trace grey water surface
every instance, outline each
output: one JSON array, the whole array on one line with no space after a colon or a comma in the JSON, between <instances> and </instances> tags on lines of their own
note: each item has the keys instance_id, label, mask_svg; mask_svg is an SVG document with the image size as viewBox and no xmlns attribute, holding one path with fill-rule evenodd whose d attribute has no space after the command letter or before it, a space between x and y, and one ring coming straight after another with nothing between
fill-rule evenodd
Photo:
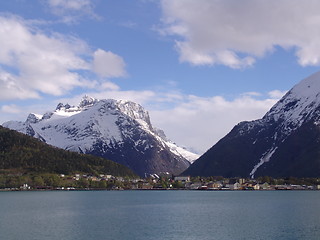
<instances>
[{"instance_id":1,"label":"grey water surface","mask_svg":"<svg viewBox=\"0 0 320 240\"><path fill-rule=\"evenodd\" d=\"M87 240L91 239L130 240L217 240L265 239L288 240L304 239L313 240L320 239L320 191L69 191L54 191L32 192L0 192L0 239L7 240L23 239L28 240Z\"/></svg>"}]
</instances>

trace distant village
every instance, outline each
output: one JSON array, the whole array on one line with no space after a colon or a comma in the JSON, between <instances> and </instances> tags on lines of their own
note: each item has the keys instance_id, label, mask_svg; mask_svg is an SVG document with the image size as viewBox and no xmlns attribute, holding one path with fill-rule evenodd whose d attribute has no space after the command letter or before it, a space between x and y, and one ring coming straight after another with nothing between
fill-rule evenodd
<instances>
[{"instance_id":1,"label":"distant village","mask_svg":"<svg viewBox=\"0 0 320 240\"><path fill-rule=\"evenodd\" d=\"M171 176L159 176L155 174L150 175L146 178L142 178L132 179L124 177L115 177L111 175L106 175L102 174L98 176L86 175L85 174L63 175L65 174L57 175L50 174L45 176L37 176L28 181L17 183L19 185L14 186L9 184L0 186L0 190L14 191L25 190L192 190L215 191L220 191L227 190L231 191L248 190L320 190L320 179L312 178L305 179L297 178L274 179L269 177L261 177L257 179L233 178L213 177L209 177Z\"/></svg>"}]
</instances>

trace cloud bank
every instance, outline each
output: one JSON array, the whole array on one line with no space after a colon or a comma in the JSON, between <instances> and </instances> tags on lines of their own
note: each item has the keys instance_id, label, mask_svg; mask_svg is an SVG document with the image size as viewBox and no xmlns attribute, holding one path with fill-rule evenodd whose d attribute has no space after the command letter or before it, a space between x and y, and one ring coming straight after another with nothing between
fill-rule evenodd
<instances>
[{"instance_id":1,"label":"cloud bank","mask_svg":"<svg viewBox=\"0 0 320 240\"><path fill-rule=\"evenodd\" d=\"M305 1L301 0L270 0L266 1L246 0L241 1L233 0L162 0L161 5L163 14L161 32L165 35L172 36L175 40L175 47L179 54L180 61L189 63L193 65L212 65L219 64L234 68L242 68L252 66L256 60L274 51L276 46L295 51L298 63L303 66L320 66L320 2L316 0Z\"/></svg>"},{"instance_id":2,"label":"cloud bank","mask_svg":"<svg viewBox=\"0 0 320 240\"><path fill-rule=\"evenodd\" d=\"M87 71L87 75L95 73L105 78L120 77L125 75L125 64L123 59L119 56L111 52L100 49L93 52L87 44L82 40L71 36L54 33L46 33L29 24L26 20L15 16L0 16L0 100L17 99L39 98L41 94L47 94L57 96L64 94L77 87L81 87L92 88L98 84L96 80L87 79L83 73Z\"/></svg>"},{"instance_id":3,"label":"cloud bank","mask_svg":"<svg viewBox=\"0 0 320 240\"><path fill-rule=\"evenodd\" d=\"M216 96L207 98L195 96L182 96L184 100L171 109L157 110L150 110L151 114L151 119L156 125L163 129L167 133L171 133L168 137L180 144L190 147L197 152L202 154L228 133L235 125L242 121L248 121L261 118L278 100L280 95L276 97L270 93L261 99L256 96L244 94L237 97L235 99L229 100L221 96Z\"/></svg>"}]
</instances>

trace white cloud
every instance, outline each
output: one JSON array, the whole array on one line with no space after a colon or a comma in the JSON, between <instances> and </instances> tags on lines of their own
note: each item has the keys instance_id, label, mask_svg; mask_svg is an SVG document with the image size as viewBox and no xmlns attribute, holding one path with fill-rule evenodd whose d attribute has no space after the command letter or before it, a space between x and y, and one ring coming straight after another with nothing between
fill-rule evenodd
<instances>
[{"instance_id":1,"label":"white cloud","mask_svg":"<svg viewBox=\"0 0 320 240\"><path fill-rule=\"evenodd\" d=\"M276 103L277 99L273 99L265 98L261 100L256 99L252 96L247 95L243 95L232 100L227 100L220 96L208 98L193 96L184 96L185 99L177 104L175 108L158 110L154 109L150 109L151 120L155 125L164 130L168 137L180 144L184 145L197 151L202 154L228 133L238 122L253 120L260 118Z\"/></svg>"},{"instance_id":2,"label":"white cloud","mask_svg":"<svg viewBox=\"0 0 320 240\"><path fill-rule=\"evenodd\" d=\"M56 101L56 104L60 102L65 103L69 103L69 104L77 106L84 95L87 95L93 97L97 99L110 99L123 100L127 100L135 102L141 104L142 106L146 106L148 102L153 101L151 100L155 98L156 94L155 92L146 90L144 91L125 91L114 89L110 87L97 92L98 91L89 91L84 93L80 95L73 96L72 98L61 98Z\"/></svg>"},{"instance_id":3,"label":"white cloud","mask_svg":"<svg viewBox=\"0 0 320 240\"><path fill-rule=\"evenodd\" d=\"M4 105L1 107L1 111L4 113L6 113L17 114L22 112L21 108L14 104L9 104L11 105Z\"/></svg>"},{"instance_id":4,"label":"white cloud","mask_svg":"<svg viewBox=\"0 0 320 240\"><path fill-rule=\"evenodd\" d=\"M228 1L222 0L162 0L162 9L163 13L161 33L176 38L175 43L176 48L180 55L180 61L184 62L188 62L194 65L209 65L220 64L228 66L232 68L243 68L253 65L257 58L263 57L266 53L274 51L276 45L286 49L291 49L295 51L298 61L302 66L313 65L320 65L320 19L319 15L320 7L320 2L316 0L305 1L299 0L274 0L264 1L248 0L242 1L232 0Z\"/></svg>"},{"instance_id":5,"label":"white cloud","mask_svg":"<svg viewBox=\"0 0 320 240\"><path fill-rule=\"evenodd\" d=\"M155 92L147 90L143 91L132 91L111 90L109 91L96 92L88 93L88 95L89 95L99 99L108 99L127 100L132 101L140 104L144 106L149 102L157 95Z\"/></svg>"},{"instance_id":6,"label":"white cloud","mask_svg":"<svg viewBox=\"0 0 320 240\"><path fill-rule=\"evenodd\" d=\"M42 114L47 112L55 108L56 104L41 102L43 103L36 104L32 104L24 106L20 106L13 104L5 104L0 107L0 124L4 123L5 122L13 120L18 121L24 121L26 120L29 113L37 113Z\"/></svg>"},{"instance_id":7,"label":"white cloud","mask_svg":"<svg viewBox=\"0 0 320 240\"><path fill-rule=\"evenodd\" d=\"M84 8L91 8L92 6L91 1L89 0L49 0L48 2L51 7L55 8L59 8L67 10L74 10L78 11Z\"/></svg>"},{"instance_id":8,"label":"white cloud","mask_svg":"<svg viewBox=\"0 0 320 240\"><path fill-rule=\"evenodd\" d=\"M101 84L101 88L105 90L119 90L120 88L119 86L114 83L110 82L105 82Z\"/></svg>"},{"instance_id":9,"label":"white cloud","mask_svg":"<svg viewBox=\"0 0 320 240\"><path fill-rule=\"evenodd\" d=\"M176 48L177 50L180 54L179 60L182 62L189 62L194 65L212 65L215 63L215 59L209 54L207 54L203 52L198 51L192 48L188 43L176 41Z\"/></svg>"},{"instance_id":10,"label":"white cloud","mask_svg":"<svg viewBox=\"0 0 320 240\"><path fill-rule=\"evenodd\" d=\"M112 78L113 77L122 77L126 76L125 65L123 58L109 51L105 51L101 49L99 49L94 52L93 67L93 69L96 73L102 77Z\"/></svg>"},{"instance_id":11,"label":"white cloud","mask_svg":"<svg viewBox=\"0 0 320 240\"><path fill-rule=\"evenodd\" d=\"M188 62L194 65L210 65L219 64L226 65L232 68L241 68L251 66L255 62L254 58L250 57L246 57L241 60L234 52L227 50L223 50L210 53L210 52L195 50L189 43L185 42L176 41L176 48L180 55L179 59L181 63L182 62Z\"/></svg>"},{"instance_id":12,"label":"white cloud","mask_svg":"<svg viewBox=\"0 0 320 240\"><path fill-rule=\"evenodd\" d=\"M59 95L77 86L82 86L84 83L81 78L74 70L87 70L90 66L78 55L86 53L87 49L85 44L79 40L65 37L64 40L61 35L48 36L27 26L22 19L13 17L0 17L0 62L2 69L0 76L1 94L0 98L17 98L27 98L37 96L37 91L48 94ZM13 91L18 91L13 96L6 96ZM5 69L14 70L10 72Z\"/></svg>"},{"instance_id":13,"label":"white cloud","mask_svg":"<svg viewBox=\"0 0 320 240\"><path fill-rule=\"evenodd\" d=\"M52 13L60 17L62 17L63 22L68 23L73 23L77 22L79 18L83 16L87 16L91 18L99 19L100 17L94 13L94 5L92 1L90 0L48 0L47 3Z\"/></svg>"},{"instance_id":14,"label":"white cloud","mask_svg":"<svg viewBox=\"0 0 320 240\"><path fill-rule=\"evenodd\" d=\"M32 89L24 86L27 85L22 82L15 76L5 71L3 71L0 67L0 91L1 95L0 96L0 100L5 99L20 99L35 98L39 98L39 96L37 92Z\"/></svg>"},{"instance_id":15,"label":"white cloud","mask_svg":"<svg viewBox=\"0 0 320 240\"><path fill-rule=\"evenodd\" d=\"M121 57L111 52L106 52L100 49L93 53L85 42L75 37L55 33L47 34L29 24L23 19L13 16L0 16L0 99L16 99L39 98L41 93L58 96L66 93L76 87L91 88L96 86L98 82L89 79L85 79L78 71L87 72L96 71L104 76L113 77L123 76L125 64ZM93 63L89 62L93 58Z\"/></svg>"},{"instance_id":16,"label":"white cloud","mask_svg":"<svg viewBox=\"0 0 320 240\"><path fill-rule=\"evenodd\" d=\"M287 92L288 91L272 90L274 91L270 91L268 94L271 98L278 99L284 96Z\"/></svg>"},{"instance_id":17,"label":"white cloud","mask_svg":"<svg viewBox=\"0 0 320 240\"><path fill-rule=\"evenodd\" d=\"M241 95L243 96L257 96L255 97L260 96L262 95L262 94L258 92L246 92Z\"/></svg>"}]
</instances>

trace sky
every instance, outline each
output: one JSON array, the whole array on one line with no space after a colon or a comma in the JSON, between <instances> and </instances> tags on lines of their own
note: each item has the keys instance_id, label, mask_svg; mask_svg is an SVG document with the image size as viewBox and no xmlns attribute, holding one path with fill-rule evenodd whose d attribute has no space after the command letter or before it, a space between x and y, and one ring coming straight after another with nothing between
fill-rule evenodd
<instances>
[{"instance_id":1,"label":"sky","mask_svg":"<svg viewBox=\"0 0 320 240\"><path fill-rule=\"evenodd\" d=\"M164 130L169 139L201 155L229 132L237 123L261 118L285 93L301 80L318 71L320 63L320 0L271 0L267 1L251 0L53 0L11 0L0 2L0 123L12 120L25 121L29 112L43 114L54 109L59 102L77 105L85 94L100 99L123 99L137 102L149 111L153 125Z\"/></svg>"}]
</instances>

